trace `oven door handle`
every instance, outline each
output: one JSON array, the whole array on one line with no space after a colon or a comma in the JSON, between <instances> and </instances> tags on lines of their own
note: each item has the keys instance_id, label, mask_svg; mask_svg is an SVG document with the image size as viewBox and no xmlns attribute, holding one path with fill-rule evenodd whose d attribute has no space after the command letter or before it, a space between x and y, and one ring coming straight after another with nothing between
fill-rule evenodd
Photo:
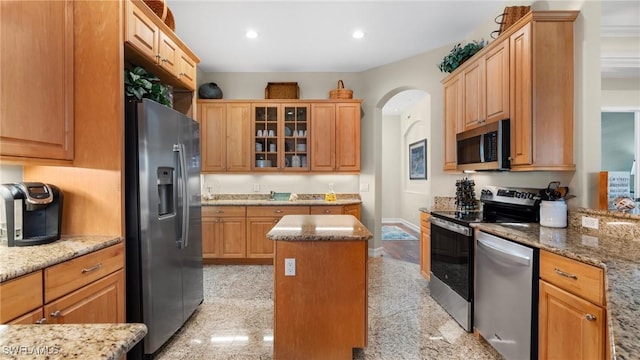
<instances>
[{"instance_id":1,"label":"oven door handle","mask_svg":"<svg viewBox=\"0 0 640 360\"><path fill-rule=\"evenodd\" d=\"M451 231L467 236L471 236L471 228L467 227L454 223L444 220L432 216L428 219L432 224Z\"/></svg>"},{"instance_id":2,"label":"oven door handle","mask_svg":"<svg viewBox=\"0 0 640 360\"><path fill-rule=\"evenodd\" d=\"M531 258L527 256L523 256L509 251L494 244L485 240L478 238L478 248L497 257L502 260L521 265L525 266L529 266L531 263Z\"/></svg>"}]
</instances>

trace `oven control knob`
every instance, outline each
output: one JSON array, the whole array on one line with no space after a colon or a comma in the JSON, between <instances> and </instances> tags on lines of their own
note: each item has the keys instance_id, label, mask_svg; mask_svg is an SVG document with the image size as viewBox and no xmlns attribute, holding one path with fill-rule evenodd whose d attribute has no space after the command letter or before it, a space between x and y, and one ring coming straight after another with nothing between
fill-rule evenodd
<instances>
[{"instance_id":1,"label":"oven control knob","mask_svg":"<svg viewBox=\"0 0 640 360\"><path fill-rule=\"evenodd\" d=\"M532 200L535 196L535 194L533 193L529 193L528 195L528 199Z\"/></svg>"}]
</instances>

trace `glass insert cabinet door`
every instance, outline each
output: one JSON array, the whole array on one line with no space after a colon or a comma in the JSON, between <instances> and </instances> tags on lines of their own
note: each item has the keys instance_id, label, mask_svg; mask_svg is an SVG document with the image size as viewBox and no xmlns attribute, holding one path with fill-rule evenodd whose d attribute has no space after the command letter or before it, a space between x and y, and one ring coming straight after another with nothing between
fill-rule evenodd
<instances>
[{"instance_id":1,"label":"glass insert cabinet door","mask_svg":"<svg viewBox=\"0 0 640 360\"><path fill-rule=\"evenodd\" d=\"M253 168L257 170L272 171L277 171L279 166L278 157L278 136L280 132L279 118L280 106L272 104L253 104L254 127L255 147Z\"/></svg>"},{"instance_id":2,"label":"glass insert cabinet door","mask_svg":"<svg viewBox=\"0 0 640 360\"><path fill-rule=\"evenodd\" d=\"M300 172L309 170L308 144L307 140L309 137L308 128L310 104L253 104L253 127L255 144L253 169L257 171L283 171Z\"/></svg>"},{"instance_id":3,"label":"glass insert cabinet door","mask_svg":"<svg viewBox=\"0 0 640 360\"><path fill-rule=\"evenodd\" d=\"M309 171L308 150L309 147L307 142L308 136L308 127L309 105L288 105L283 105L284 127L283 145L284 149L284 171Z\"/></svg>"}]
</instances>

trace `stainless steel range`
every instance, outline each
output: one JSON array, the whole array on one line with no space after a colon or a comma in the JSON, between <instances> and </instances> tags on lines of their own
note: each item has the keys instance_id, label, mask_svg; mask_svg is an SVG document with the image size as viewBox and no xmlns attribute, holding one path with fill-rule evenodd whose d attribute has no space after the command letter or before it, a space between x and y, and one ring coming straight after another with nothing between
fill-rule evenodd
<instances>
[{"instance_id":1,"label":"stainless steel range","mask_svg":"<svg viewBox=\"0 0 640 360\"><path fill-rule=\"evenodd\" d=\"M431 296L468 332L473 331L474 295L474 262L475 242L471 223L486 222L535 223L539 222L540 189L524 188L486 187L481 190L480 201L482 205L482 211L433 211L430 218L431 226L431 280L429 284Z\"/></svg>"}]
</instances>

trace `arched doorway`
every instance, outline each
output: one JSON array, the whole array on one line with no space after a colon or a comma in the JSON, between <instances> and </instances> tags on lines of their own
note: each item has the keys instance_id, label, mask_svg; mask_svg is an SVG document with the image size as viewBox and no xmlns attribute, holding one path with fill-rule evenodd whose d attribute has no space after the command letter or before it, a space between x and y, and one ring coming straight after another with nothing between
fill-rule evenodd
<instances>
[{"instance_id":1,"label":"arched doorway","mask_svg":"<svg viewBox=\"0 0 640 360\"><path fill-rule=\"evenodd\" d=\"M379 249L384 248L384 252L389 256L402 260L419 263L419 219L418 208L427 204L427 197L430 192L428 180L429 151L430 123L431 119L430 112L430 95L424 90L406 87L394 89L386 94L377 104L376 110L380 109L381 128L376 166L380 175L380 196L376 206L380 207L376 220L376 224L389 225L399 228L410 235L414 235L416 240L397 241L389 237L383 240L387 232L383 232L381 227L381 243ZM409 172L409 146L426 139L426 170L427 179L410 179Z\"/></svg>"}]
</instances>

